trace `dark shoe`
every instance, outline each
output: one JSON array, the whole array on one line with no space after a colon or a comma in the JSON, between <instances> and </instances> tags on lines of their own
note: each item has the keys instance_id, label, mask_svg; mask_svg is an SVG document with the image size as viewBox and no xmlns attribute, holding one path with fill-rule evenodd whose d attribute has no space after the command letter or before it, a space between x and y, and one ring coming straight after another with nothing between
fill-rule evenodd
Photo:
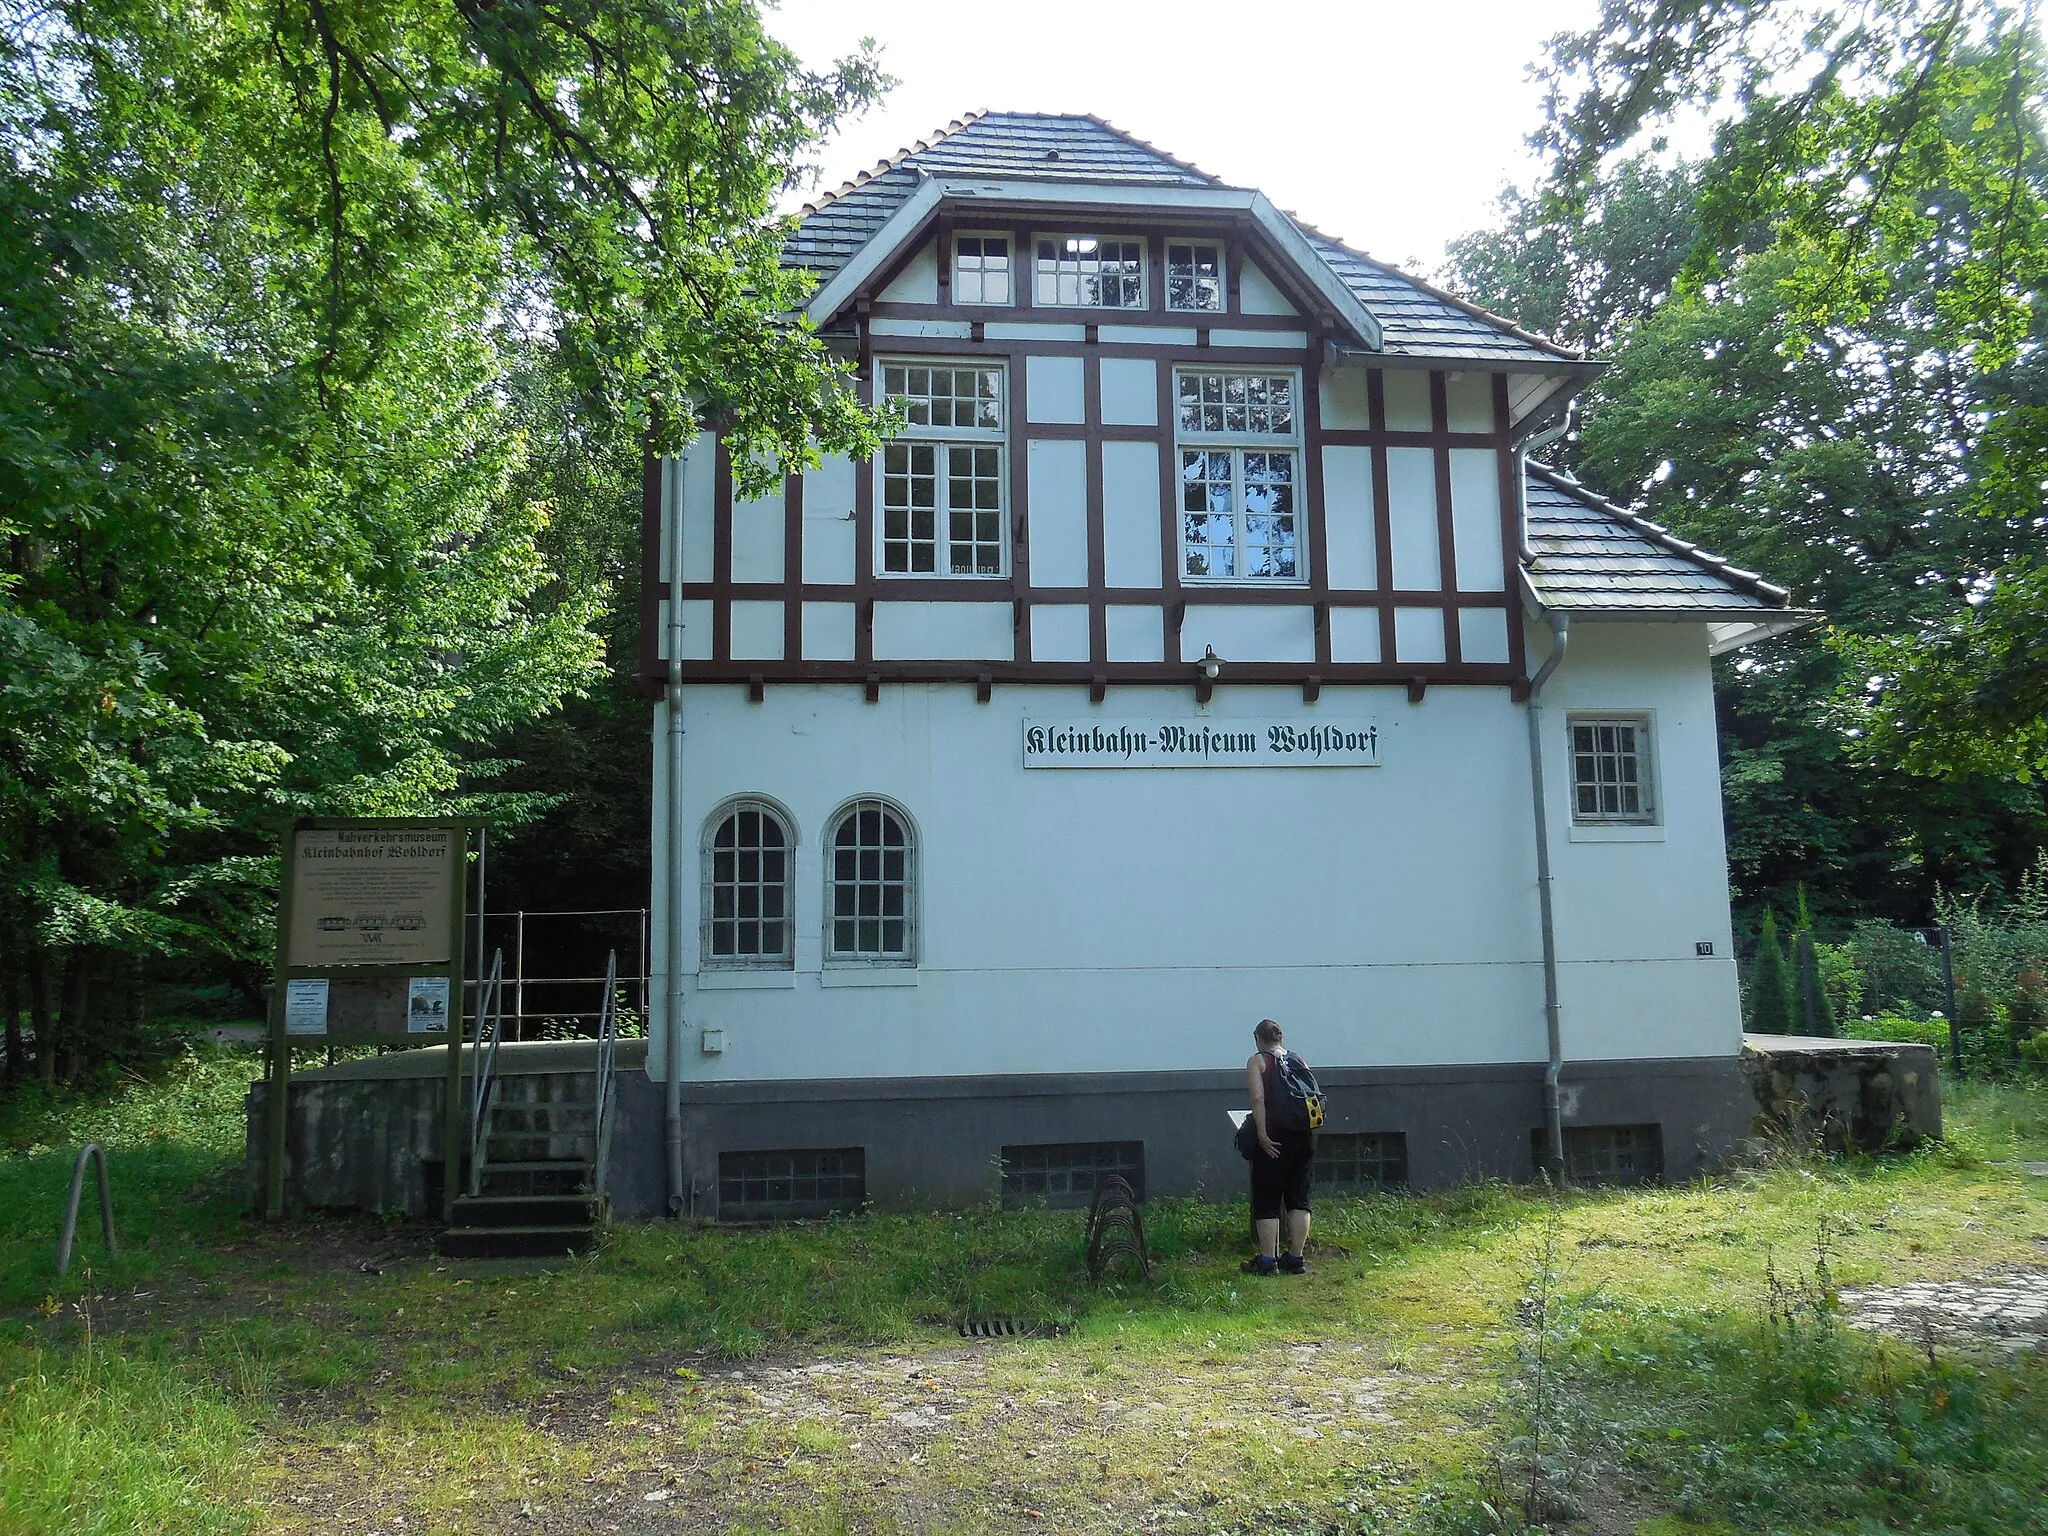
<instances>
[{"instance_id":1,"label":"dark shoe","mask_svg":"<svg viewBox=\"0 0 2048 1536\"><path fill-rule=\"evenodd\" d=\"M1305 1260L1301 1255L1283 1254L1277 1259L1277 1267L1280 1272L1292 1275L1303 1275L1308 1272Z\"/></svg>"},{"instance_id":2,"label":"dark shoe","mask_svg":"<svg viewBox=\"0 0 2048 1536\"><path fill-rule=\"evenodd\" d=\"M1270 1276L1279 1273L1281 1268L1280 1261L1260 1255L1244 1261L1241 1265L1241 1270L1249 1275Z\"/></svg>"}]
</instances>

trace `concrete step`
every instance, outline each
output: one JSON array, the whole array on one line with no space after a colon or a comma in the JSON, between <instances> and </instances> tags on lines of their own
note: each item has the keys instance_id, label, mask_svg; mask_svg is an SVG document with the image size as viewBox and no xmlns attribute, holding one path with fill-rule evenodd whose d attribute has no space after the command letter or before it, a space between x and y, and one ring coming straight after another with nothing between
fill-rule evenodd
<instances>
[{"instance_id":1,"label":"concrete step","mask_svg":"<svg viewBox=\"0 0 2048 1536\"><path fill-rule=\"evenodd\" d=\"M595 1165L588 1159L509 1160L501 1161L495 1158L486 1158L485 1175L496 1173L552 1173L571 1174L588 1177Z\"/></svg>"},{"instance_id":2,"label":"concrete step","mask_svg":"<svg viewBox=\"0 0 2048 1536\"><path fill-rule=\"evenodd\" d=\"M510 1228L583 1227L601 1225L606 1218L606 1201L599 1195L582 1194L576 1195L498 1195L458 1198L454 1225L458 1228L506 1227Z\"/></svg>"},{"instance_id":3,"label":"concrete step","mask_svg":"<svg viewBox=\"0 0 2048 1536\"><path fill-rule=\"evenodd\" d=\"M436 1244L439 1255L452 1258L500 1258L569 1255L586 1251L597 1243L598 1231L593 1224L566 1225L500 1226L454 1226L442 1233Z\"/></svg>"}]
</instances>

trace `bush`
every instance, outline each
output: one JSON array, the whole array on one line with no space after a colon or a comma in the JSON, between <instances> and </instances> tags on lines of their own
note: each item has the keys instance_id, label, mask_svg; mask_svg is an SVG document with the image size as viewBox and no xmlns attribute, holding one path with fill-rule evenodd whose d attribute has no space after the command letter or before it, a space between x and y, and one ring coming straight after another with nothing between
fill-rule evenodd
<instances>
[{"instance_id":1,"label":"bush","mask_svg":"<svg viewBox=\"0 0 2048 1536\"><path fill-rule=\"evenodd\" d=\"M1767 910L1764 917L1757 952L1752 961L1746 991L1746 1026L1752 1033L1782 1035L1793 1034L1793 1021L1797 1017L1796 998L1791 971L1779 936L1774 912Z\"/></svg>"}]
</instances>

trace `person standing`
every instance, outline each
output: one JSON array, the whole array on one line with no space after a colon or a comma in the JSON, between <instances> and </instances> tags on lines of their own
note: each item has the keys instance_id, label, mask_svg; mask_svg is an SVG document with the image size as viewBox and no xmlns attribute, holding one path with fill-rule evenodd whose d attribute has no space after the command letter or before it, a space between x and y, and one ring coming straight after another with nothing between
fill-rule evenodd
<instances>
[{"instance_id":1,"label":"person standing","mask_svg":"<svg viewBox=\"0 0 2048 1536\"><path fill-rule=\"evenodd\" d=\"M1311 1223L1311 1192L1315 1140L1306 1098L1289 1083L1304 1081L1320 1110L1320 1092L1305 1064L1287 1050L1281 1025L1267 1018L1254 1028L1255 1052L1247 1061L1246 1073L1257 1146L1250 1159L1251 1204L1260 1253L1243 1263L1244 1272L1257 1275L1306 1273L1304 1250ZM1286 1252L1280 1252L1283 1216L1286 1224Z\"/></svg>"}]
</instances>

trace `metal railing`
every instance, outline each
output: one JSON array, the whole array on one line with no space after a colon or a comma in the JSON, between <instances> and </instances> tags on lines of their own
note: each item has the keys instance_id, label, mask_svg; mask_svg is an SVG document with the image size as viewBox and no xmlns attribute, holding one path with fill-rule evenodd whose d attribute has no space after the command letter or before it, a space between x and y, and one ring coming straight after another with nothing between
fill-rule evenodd
<instances>
[{"instance_id":1,"label":"metal railing","mask_svg":"<svg viewBox=\"0 0 2048 1536\"><path fill-rule=\"evenodd\" d=\"M503 1028L503 952L495 950L488 973L481 984L476 1015L477 1024L472 1065L473 1082L470 1127L470 1167L469 1192L472 1197L480 1196L485 1162L486 1125L491 1093L495 1089L494 1074Z\"/></svg>"},{"instance_id":2,"label":"metal railing","mask_svg":"<svg viewBox=\"0 0 2048 1536\"><path fill-rule=\"evenodd\" d=\"M487 923L510 924L510 972L504 980L510 999L507 1014L511 1039L524 1040L530 1023L555 1022L587 1023L600 1020L600 1013L583 1008L545 1006L551 996L572 1002L575 993L599 982L597 975L544 976L528 974L528 925L532 923L573 920L631 919L638 958L637 970L626 978L629 1005L643 1020L648 1014L649 909L644 908L542 911L525 909L484 913L477 918L479 935ZM619 982L615 971L607 983L607 999L615 997ZM473 977L464 984L473 993L481 984ZM626 926L618 922L613 932ZM616 962L616 945L611 954Z\"/></svg>"},{"instance_id":3,"label":"metal railing","mask_svg":"<svg viewBox=\"0 0 2048 1536\"><path fill-rule=\"evenodd\" d=\"M612 1116L613 1079L618 1017L617 954L614 950L608 957L598 1028L598 1055L593 1132L593 1152L594 1164L592 1193L601 1195L604 1191Z\"/></svg>"},{"instance_id":4,"label":"metal railing","mask_svg":"<svg viewBox=\"0 0 2048 1536\"><path fill-rule=\"evenodd\" d=\"M73 1251L86 1162L90 1157L95 1161L102 1233L107 1252L110 1257L118 1253L112 1214L106 1158L101 1144L88 1143L77 1155L58 1241L56 1272L59 1280L65 1275Z\"/></svg>"}]
</instances>

